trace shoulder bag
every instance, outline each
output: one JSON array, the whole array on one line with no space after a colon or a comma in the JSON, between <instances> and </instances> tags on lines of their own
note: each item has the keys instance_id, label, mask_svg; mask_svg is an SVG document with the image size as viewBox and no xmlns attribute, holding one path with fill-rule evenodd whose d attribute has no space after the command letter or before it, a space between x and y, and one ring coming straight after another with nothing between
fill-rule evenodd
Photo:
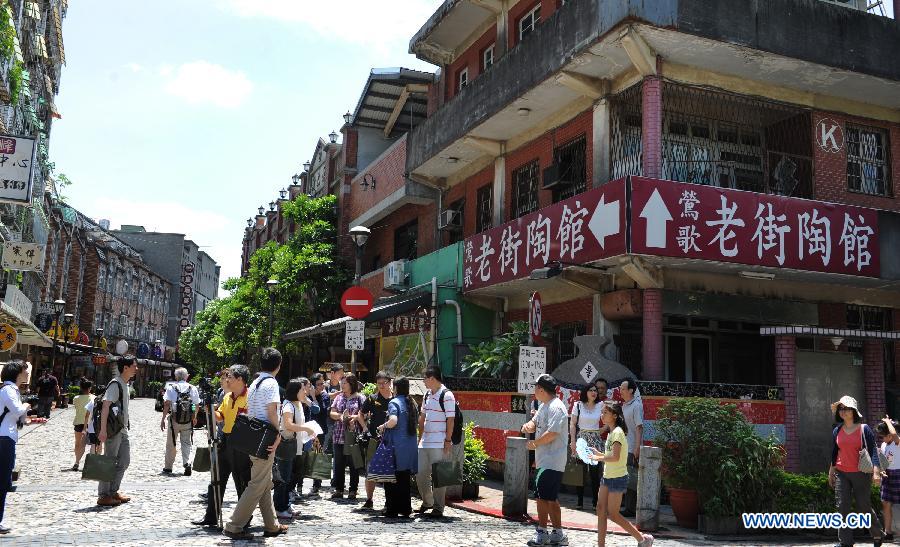
<instances>
[{"instance_id":1,"label":"shoulder bag","mask_svg":"<svg viewBox=\"0 0 900 547\"><path fill-rule=\"evenodd\" d=\"M271 455L267 449L276 442L279 432L277 427L263 420L244 414L239 414L236 418L228 442L238 452L262 459L268 459ZM256 385L257 389L261 382L269 378L259 379ZM248 399L248 408L251 403Z\"/></svg>"},{"instance_id":2,"label":"shoulder bag","mask_svg":"<svg viewBox=\"0 0 900 547\"><path fill-rule=\"evenodd\" d=\"M867 473L873 472L874 466L867 448L867 444L864 433L865 424L860 424L861 442L861 449L859 452L858 467L860 472Z\"/></svg>"},{"instance_id":3,"label":"shoulder bag","mask_svg":"<svg viewBox=\"0 0 900 547\"><path fill-rule=\"evenodd\" d=\"M297 443L296 432L290 432L291 437L287 438L282 433L281 441L276 449L275 457L282 460L293 459L297 454ZM294 423L296 423L296 414L297 410L295 405L291 401L291 405L294 409L294 412L292 416ZM284 433L288 433L286 430Z\"/></svg>"}]
</instances>

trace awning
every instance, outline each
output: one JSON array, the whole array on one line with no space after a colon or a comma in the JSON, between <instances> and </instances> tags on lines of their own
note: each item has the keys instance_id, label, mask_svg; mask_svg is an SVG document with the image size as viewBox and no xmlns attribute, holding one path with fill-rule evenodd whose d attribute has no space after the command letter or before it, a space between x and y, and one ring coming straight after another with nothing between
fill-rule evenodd
<instances>
[{"instance_id":1,"label":"awning","mask_svg":"<svg viewBox=\"0 0 900 547\"><path fill-rule=\"evenodd\" d=\"M432 300L431 292L420 292L412 295L407 294L380 300L364 320L368 322L377 321L389 317L393 317L420 307L430 307ZM322 323L285 334L282 339L286 341L336 331L344 328L344 324L353 318L346 316L341 318Z\"/></svg>"},{"instance_id":2,"label":"awning","mask_svg":"<svg viewBox=\"0 0 900 547\"><path fill-rule=\"evenodd\" d=\"M24 318L4 302L0 302L0 322L8 323L16 329L17 333L17 343L43 347L52 347L52 341L30 321Z\"/></svg>"}]
</instances>

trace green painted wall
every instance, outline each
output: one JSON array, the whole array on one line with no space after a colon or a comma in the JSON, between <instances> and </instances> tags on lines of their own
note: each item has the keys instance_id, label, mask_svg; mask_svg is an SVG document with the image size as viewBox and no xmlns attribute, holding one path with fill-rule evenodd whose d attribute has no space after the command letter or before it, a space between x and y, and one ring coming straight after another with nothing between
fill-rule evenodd
<instances>
[{"instance_id":1,"label":"green painted wall","mask_svg":"<svg viewBox=\"0 0 900 547\"><path fill-rule=\"evenodd\" d=\"M438 356L443 374L452 375L454 371L454 347L457 342L457 325L456 312L453 306L443 305L444 301L450 299L458 302L462 310L463 342L467 344L475 344L491 337L493 333L494 311L463 301L461 290L462 282L463 243L459 242L417 259L408 263L407 268L410 274L410 287L429 283L433 277L437 277L438 289L438 303L437 338Z\"/></svg>"}]
</instances>

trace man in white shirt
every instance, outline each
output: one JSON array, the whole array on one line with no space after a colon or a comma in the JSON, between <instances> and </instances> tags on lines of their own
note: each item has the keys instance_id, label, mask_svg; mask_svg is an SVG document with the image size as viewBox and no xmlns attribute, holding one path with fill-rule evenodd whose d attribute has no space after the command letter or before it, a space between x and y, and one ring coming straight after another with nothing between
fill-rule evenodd
<instances>
[{"instance_id":1,"label":"man in white shirt","mask_svg":"<svg viewBox=\"0 0 900 547\"><path fill-rule=\"evenodd\" d=\"M446 487L432 489L432 465L439 462L460 460L463 443L452 445L452 436L456 414L456 402L453 393L442 384L441 370L437 367L428 367L424 374L424 382L428 390L425 396L419 419L420 442L418 448L418 470L416 481L422 500L422 504L418 511L428 518L442 518L445 504Z\"/></svg>"},{"instance_id":2,"label":"man in white shirt","mask_svg":"<svg viewBox=\"0 0 900 547\"><path fill-rule=\"evenodd\" d=\"M160 424L160 429L164 431L168 422L169 430L166 436L165 462L163 472L171 475L176 453L176 436L180 438L181 452L185 477L191 475L190 456L191 452L193 428L196 424L200 403L199 393L196 387L188 383L188 372L184 367L174 370L175 381L167 386L164 400L163 413Z\"/></svg>"},{"instance_id":3,"label":"man in white shirt","mask_svg":"<svg viewBox=\"0 0 900 547\"><path fill-rule=\"evenodd\" d=\"M627 461L629 476L637 477L637 469L643 437L643 407L641 399L637 397L638 387L636 380L630 379L622 382L620 386L620 392L624 402L622 407L625 420L628 429L627 436L630 451ZM623 516L634 516L636 509L637 491L631 487L637 483L629 479L629 488L623 497Z\"/></svg>"},{"instance_id":4,"label":"man in white shirt","mask_svg":"<svg viewBox=\"0 0 900 547\"><path fill-rule=\"evenodd\" d=\"M223 532L227 537L237 540L252 540L254 535L243 531L244 526L249 522L254 510L258 505L263 518L266 537L273 537L286 533L289 528L277 522L272 494L273 483L272 472L275 451L281 439L280 434L269 448L269 455L265 459L249 456L251 467L249 483L240 497L229 522L225 524ZM248 415L267 422L277 428L280 422L279 407L281 403L279 384L275 378L280 368L282 358L280 352L273 348L265 348L262 353L261 362L261 373L248 389Z\"/></svg>"}]
</instances>

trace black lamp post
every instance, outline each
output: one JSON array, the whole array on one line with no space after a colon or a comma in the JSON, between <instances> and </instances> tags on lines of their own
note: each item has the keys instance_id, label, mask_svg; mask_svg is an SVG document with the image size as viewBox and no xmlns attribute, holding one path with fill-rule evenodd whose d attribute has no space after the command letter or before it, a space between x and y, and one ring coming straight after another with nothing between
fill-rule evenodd
<instances>
[{"instance_id":1,"label":"black lamp post","mask_svg":"<svg viewBox=\"0 0 900 547\"><path fill-rule=\"evenodd\" d=\"M53 307L55 314L55 320L54 322L55 326L51 359L51 369L54 374L55 372L55 362L56 358L57 342L59 335L59 324L61 320L61 317L64 311L66 302L60 299L53 302Z\"/></svg>"},{"instance_id":2,"label":"black lamp post","mask_svg":"<svg viewBox=\"0 0 900 547\"><path fill-rule=\"evenodd\" d=\"M70 313L66 313L64 316L63 326L64 328L64 347L66 347L68 343L69 339L69 330L72 325L74 319L74 315ZM64 378L69 378L69 363L70 365L69 353L67 352L65 359L64 374Z\"/></svg>"},{"instance_id":3,"label":"black lamp post","mask_svg":"<svg viewBox=\"0 0 900 547\"><path fill-rule=\"evenodd\" d=\"M104 330L105 329L101 327L96 329L95 347L101 347Z\"/></svg>"},{"instance_id":4,"label":"black lamp post","mask_svg":"<svg viewBox=\"0 0 900 547\"><path fill-rule=\"evenodd\" d=\"M361 279L361 271L363 248L368 239L371 234L371 230L363 226L355 226L350 229L349 233L356 246L356 253L355 270L354 285L358 286ZM357 376L356 350L351 350L351 372Z\"/></svg>"},{"instance_id":5,"label":"black lamp post","mask_svg":"<svg viewBox=\"0 0 900 547\"><path fill-rule=\"evenodd\" d=\"M269 279L266 284L269 295L270 304L269 309L269 317L268 340L269 345L272 346L272 338L274 314L275 292L279 284L279 281L275 279Z\"/></svg>"}]
</instances>

